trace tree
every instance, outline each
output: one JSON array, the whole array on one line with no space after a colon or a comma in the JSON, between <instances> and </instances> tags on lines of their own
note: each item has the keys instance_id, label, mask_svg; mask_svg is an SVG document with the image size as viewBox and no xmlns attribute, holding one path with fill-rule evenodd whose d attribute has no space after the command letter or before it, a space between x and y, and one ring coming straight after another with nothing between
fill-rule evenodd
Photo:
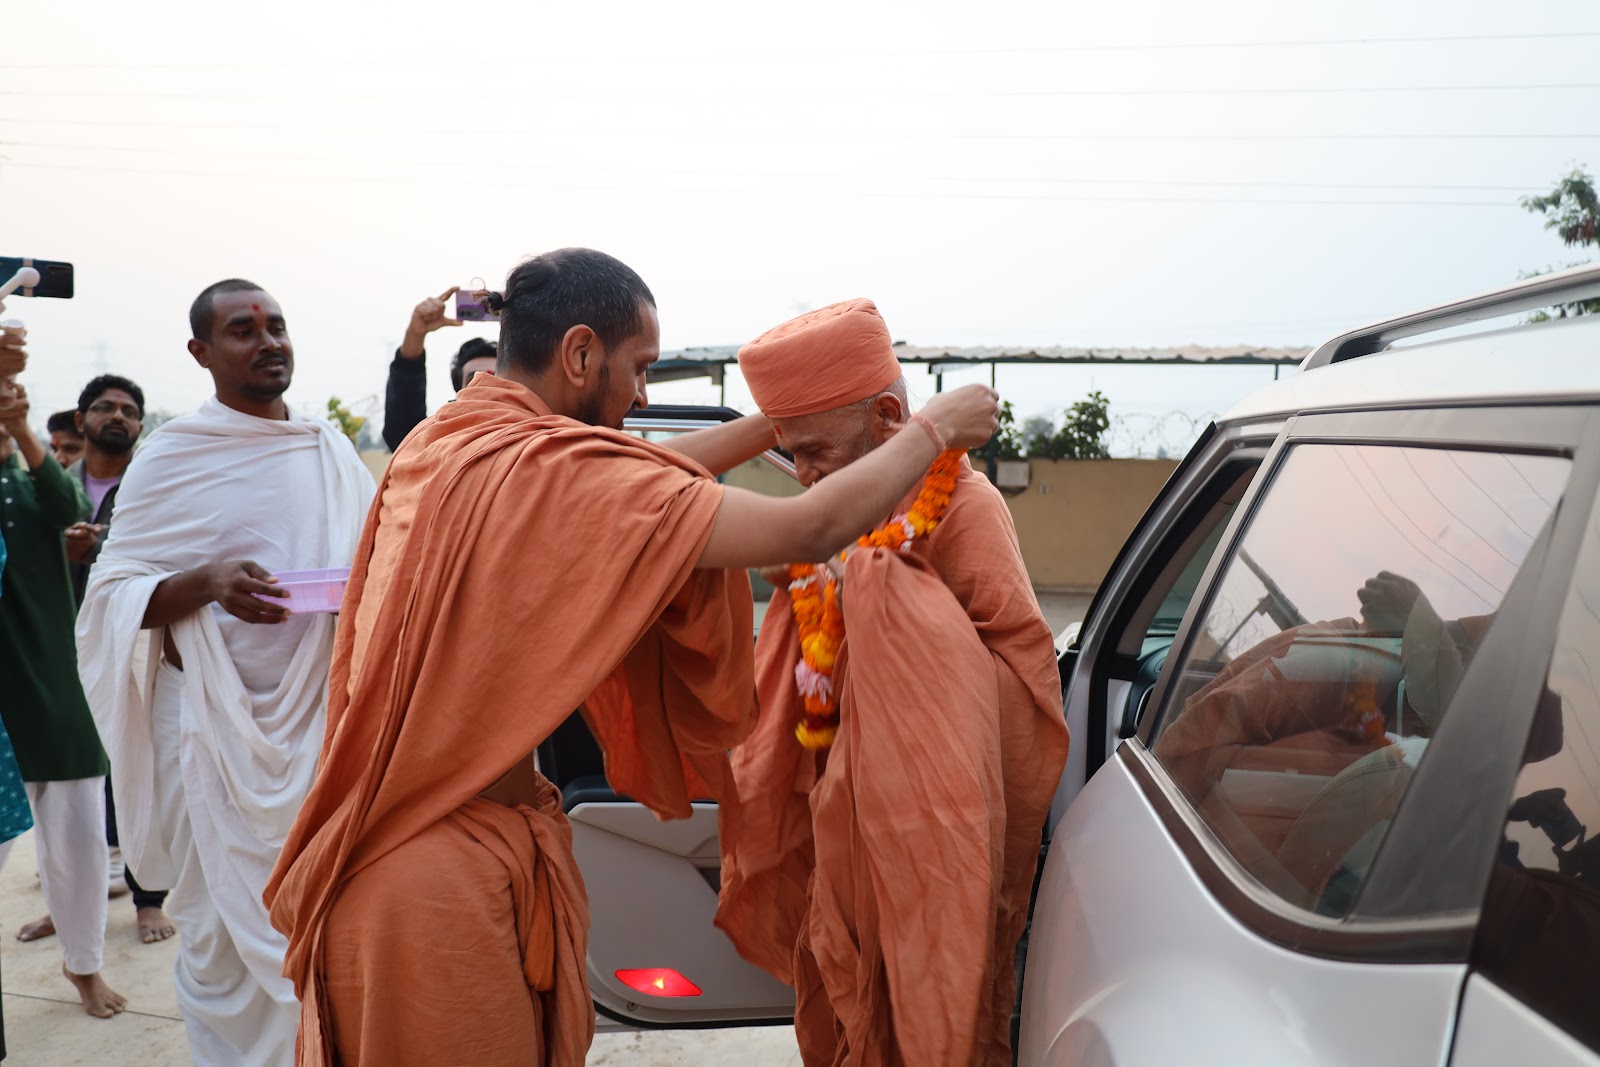
<instances>
[{"instance_id":1,"label":"tree","mask_svg":"<svg viewBox=\"0 0 1600 1067\"><path fill-rule=\"evenodd\" d=\"M1062 426L1053 433L1048 433L1049 424L1042 430L1037 429L1027 442L1027 454L1031 457L1059 459L1102 459L1111 457L1105 440L1110 427L1108 399L1096 389L1086 399L1075 403L1066 409Z\"/></svg>"},{"instance_id":2,"label":"tree","mask_svg":"<svg viewBox=\"0 0 1600 1067\"><path fill-rule=\"evenodd\" d=\"M996 433L985 445L968 453L975 461L986 460L992 455L997 459L1008 460L1020 458L1023 453L1023 439L1016 426L1014 410L1010 401L1001 402Z\"/></svg>"},{"instance_id":3,"label":"tree","mask_svg":"<svg viewBox=\"0 0 1600 1067\"><path fill-rule=\"evenodd\" d=\"M367 422L366 418L352 413L337 396L330 398L327 405L328 417L353 443L357 443L362 429Z\"/></svg>"},{"instance_id":4,"label":"tree","mask_svg":"<svg viewBox=\"0 0 1600 1067\"><path fill-rule=\"evenodd\" d=\"M1542 196L1522 197L1521 204L1528 212L1543 216L1545 228L1556 232L1567 247L1600 246L1600 197L1597 193L1594 178L1581 168L1575 168L1570 174L1560 180L1552 191ZM1564 318L1575 315L1600 314L1600 299L1559 305L1553 317ZM1532 316L1533 321L1542 321L1553 316L1543 311Z\"/></svg>"}]
</instances>

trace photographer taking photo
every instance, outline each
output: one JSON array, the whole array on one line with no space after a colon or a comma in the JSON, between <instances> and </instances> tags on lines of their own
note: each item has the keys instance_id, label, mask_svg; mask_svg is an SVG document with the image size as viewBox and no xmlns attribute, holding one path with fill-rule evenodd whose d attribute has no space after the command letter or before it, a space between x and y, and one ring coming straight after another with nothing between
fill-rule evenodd
<instances>
[{"instance_id":1,"label":"photographer taking photo","mask_svg":"<svg viewBox=\"0 0 1600 1067\"><path fill-rule=\"evenodd\" d=\"M402 342L390 367L386 390L385 413L382 436L391 453L416 426L426 418L424 343L426 335L442 327L462 325L462 320L446 316L447 302L460 288L453 285L437 297L429 297L415 306ZM457 394L478 373L494 374L498 355L496 342L473 337L462 345L452 360L450 368L451 384Z\"/></svg>"}]
</instances>

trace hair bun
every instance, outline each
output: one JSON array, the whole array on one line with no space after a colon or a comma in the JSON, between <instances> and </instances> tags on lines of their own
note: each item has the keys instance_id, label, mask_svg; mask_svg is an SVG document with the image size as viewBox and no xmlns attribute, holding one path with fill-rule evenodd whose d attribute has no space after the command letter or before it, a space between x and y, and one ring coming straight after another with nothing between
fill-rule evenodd
<instances>
[{"instance_id":1,"label":"hair bun","mask_svg":"<svg viewBox=\"0 0 1600 1067\"><path fill-rule=\"evenodd\" d=\"M501 293L494 291L488 291L485 296L484 305L490 310L494 312L499 312L505 307L506 303L505 297Z\"/></svg>"}]
</instances>

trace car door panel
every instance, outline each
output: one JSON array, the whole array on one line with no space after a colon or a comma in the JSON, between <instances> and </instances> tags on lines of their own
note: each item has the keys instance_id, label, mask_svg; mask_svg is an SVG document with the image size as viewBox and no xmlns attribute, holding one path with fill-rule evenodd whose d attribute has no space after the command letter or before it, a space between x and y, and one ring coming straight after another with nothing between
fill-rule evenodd
<instances>
[{"instance_id":1,"label":"car door panel","mask_svg":"<svg viewBox=\"0 0 1600 1067\"><path fill-rule=\"evenodd\" d=\"M1504 1067L1511 1064L1537 1065L1541 1067L1595 1067L1600 1064L1600 1056L1566 1033L1536 1011L1480 975L1474 975L1468 980L1449 1067Z\"/></svg>"},{"instance_id":2,"label":"car door panel","mask_svg":"<svg viewBox=\"0 0 1600 1067\"><path fill-rule=\"evenodd\" d=\"M1187 610L1151 700L1158 713L1183 708L1236 657L1244 667L1230 676L1245 686L1281 685L1280 695L1342 684L1393 739L1383 761L1308 741L1327 727L1303 734L1274 727L1315 721L1284 717L1198 747L1173 750L1173 775L1145 749L1161 738L1155 715L1082 790L1055 830L1036 900L1022 1011L1019 1064L1442 1063L1449 1057L1467 978L1475 918L1471 910L1437 905L1420 889L1398 906L1393 884L1432 885L1437 855L1489 855L1494 843L1484 834L1393 835L1391 828L1430 810L1448 822L1484 760L1512 761L1523 748L1511 735L1482 761L1460 747L1480 719L1493 725L1486 683L1520 660L1549 662L1541 619L1569 564L1547 549L1585 521L1586 511L1548 519L1555 500L1592 494L1593 471L1573 475L1560 458L1588 437L1579 418L1531 410L1435 413L1420 427L1408 417L1376 412L1290 422L1236 510ZM1400 707L1405 689L1398 636L1370 626L1310 625L1266 571L1308 574L1319 595L1299 599L1311 618L1335 620L1326 599L1361 586L1333 567L1398 566L1384 522L1395 516L1374 498L1369 558L1352 507L1341 524L1300 508L1294 525L1271 525L1296 551L1257 561L1245 549L1253 519L1299 440L1310 448L1366 448L1350 475L1357 488L1401 461L1373 450L1398 447L1408 469L1455 466L1458 477L1407 497L1406 524L1426 523L1431 509L1495 545L1514 509L1527 545L1495 557L1506 569L1487 608L1501 617L1464 678L1448 730L1422 733ZM1091 643L1129 637L1115 623L1138 615L1112 596L1088 622L1072 685L1085 686L1100 654ZM1400 802L1424 746L1433 752L1433 785L1408 807ZM1297 501L1314 495L1324 511L1345 498L1330 479L1300 476ZM1485 490L1472 476L1501 460L1527 488ZM1426 462L1417 449L1469 449L1488 439L1519 457L1514 465L1494 448ZM1234 688L1221 723L1264 710ZM1244 653L1272 642L1269 671L1254 674ZM1222 654L1256 614L1266 621L1240 639L1239 653ZM1227 584L1248 569L1261 581L1254 592ZM1141 596L1139 576L1114 576L1129 597ZM1129 565L1161 570L1160 547ZM1505 1054L1468 1063L1545 1061ZM1366 829L1349 841L1326 831ZM1412 537L1418 553L1437 542Z\"/></svg>"},{"instance_id":3,"label":"car door panel","mask_svg":"<svg viewBox=\"0 0 1600 1067\"><path fill-rule=\"evenodd\" d=\"M643 1026L700 1026L715 1022L752 1022L786 1018L793 1010L794 991L739 957L729 940L711 925L717 906L719 857L716 805L696 803L690 819L662 821L641 805L629 802L590 802L570 810L574 852L586 883L591 913L588 964L591 987L597 1006L610 1016ZM700 991L691 996L653 995L620 981L618 972L671 968Z\"/></svg>"},{"instance_id":4,"label":"car door panel","mask_svg":"<svg viewBox=\"0 0 1600 1067\"><path fill-rule=\"evenodd\" d=\"M1057 828L1036 900L1017 1062L1024 1067L1062 1067L1091 1064L1121 1067L1271 1065L1405 1067L1442 1062L1450 1040L1450 1023L1466 969L1461 963L1400 967L1317 958L1296 953L1244 927L1208 892L1121 759L1114 759L1086 786ZM1070 952L1040 953L1039 945L1073 946ZM1081 857L1115 858L1115 862L1073 861Z\"/></svg>"}]
</instances>

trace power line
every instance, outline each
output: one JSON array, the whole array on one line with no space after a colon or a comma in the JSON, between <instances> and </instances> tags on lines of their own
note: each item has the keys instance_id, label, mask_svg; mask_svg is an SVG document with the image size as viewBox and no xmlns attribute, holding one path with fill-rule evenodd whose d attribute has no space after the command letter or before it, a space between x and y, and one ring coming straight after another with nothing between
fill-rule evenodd
<instances>
[{"instance_id":1,"label":"power line","mask_svg":"<svg viewBox=\"0 0 1600 1067\"><path fill-rule=\"evenodd\" d=\"M1224 204L1259 206L1450 207L1503 208L1515 206L1508 201L1303 198L1181 197L1118 195L1064 195L992 194L915 190L834 190L815 188L686 187L666 188L655 185L620 185L612 183L582 182L560 183L546 181L488 182L465 176L459 180L421 180L405 176L361 177L348 175L291 173L265 174L255 171L222 172L10 161L10 167L73 172L106 172L230 180L278 180L445 187L631 192L652 194L693 192L761 196L841 198L1080 202L1085 203Z\"/></svg>"},{"instance_id":2,"label":"power line","mask_svg":"<svg viewBox=\"0 0 1600 1067\"><path fill-rule=\"evenodd\" d=\"M923 173L873 174L858 172L736 172L720 169L692 169L608 166L607 172L677 177L709 177L746 180L826 180L860 182L940 182L969 184L1172 187L1324 189L1385 192L1406 191L1485 192L1523 193L1546 184L1541 180L1521 185L1321 182L1297 181L1168 179L1101 177L1024 177L1013 175L956 175ZM205 149L24 141L0 141L0 149L11 148L185 156L270 161L307 162L334 165L408 166L438 168L458 168L464 165L459 159L390 158L247 152ZM523 170L522 164L473 160L471 170ZM588 168L566 168L541 164L541 169L589 174Z\"/></svg>"},{"instance_id":3,"label":"power line","mask_svg":"<svg viewBox=\"0 0 1600 1067\"><path fill-rule=\"evenodd\" d=\"M678 63L717 60L765 63L781 59L821 60L836 59L945 56L1081 54L1103 52L1167 52L1278 48L1362 47L1426 44L1498 43L1537 41L1576 41L1600 37L1600 30L1551 32L1245 40L1241 41L1117 42L991 47L878 49L784 52L753 50L674 54ZM7 70L108 69L273 69L335 67L342 69L397 67L413 69L420 67L540 67L583 62L543 56L537 59L507 59L435 60L431 59L353 60L344 57L310 60L249 63L141 62L61 62L6 64ZM656 52L610 53L612 59L661 59Z\"/></svg>"},{"instance_id":4,"label":"power line","mask_svg":"<svg viewBox=\"0 0 1600 1067\"><path fill-rule=\"evenodd\" d=\"M984 141L1245 142L1310 141L1327 142L1396 141L1473 141L1600 140L1600 132L1470 132L1452 133L1433 131L1381 133L1093 133L1035 133L897 132L880 129L753 132L735 131L634 129L628 132L634 138L708 139L725 138L803 140L945 141L968 140ZM0 117L0 124L203 130L209 129L291 133L392 134L498 138L514 136L614 140L616 130L553 131L525 129L482 129L409 127L269 125L223 122L192 123L110 119L72 120Z\"/></svg>"},{"instance_id":5,"label":"power line","mask_svg":"<svg viewBox=\"0 0 1600 1067\"><path fill-rule=\"evenodd\" d=\"M745 92L719 88L700 90L663 90L654 86L635 92L559 92L494 96L497 103L551 100L626 101L669 99L709 99L770 100L796 98L849 100L867 98L907 99L952 98L1050 98L1315 95L1598 90L1600 83L1525 83L1517 84L1453 84L1449 85L1177 87L1169 88L954 89L813 91L804 87L786 91ZM41 91L29 89L2 89L0 97L35 99L76 99L123 98L208 101L235 100L270 102L334 102L439 103L438 95L350 94L326 93L280 94L228 91L112 90Z\"/></svg>"}]
</instances>

